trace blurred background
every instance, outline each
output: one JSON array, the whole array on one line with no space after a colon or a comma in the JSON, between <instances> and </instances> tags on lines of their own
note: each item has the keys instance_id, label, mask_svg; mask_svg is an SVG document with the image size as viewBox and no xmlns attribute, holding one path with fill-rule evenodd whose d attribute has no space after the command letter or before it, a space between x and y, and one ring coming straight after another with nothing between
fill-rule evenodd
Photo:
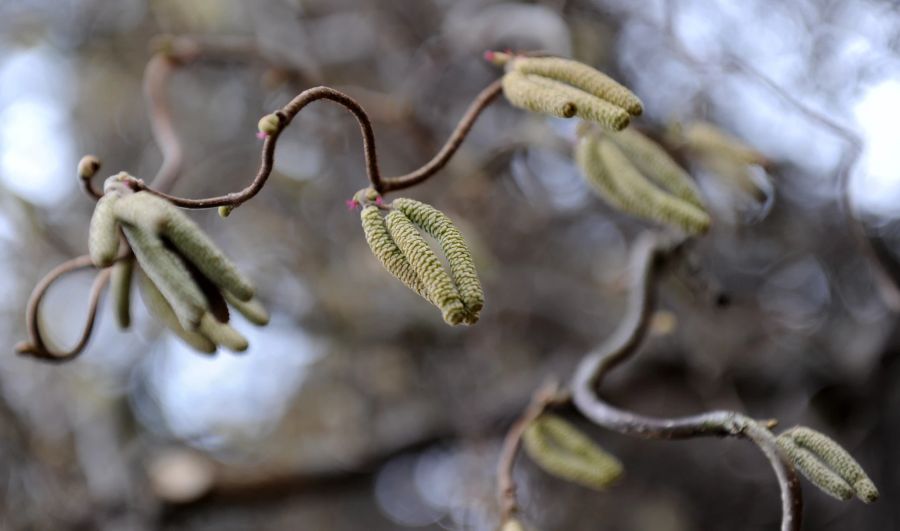
<instances>
[{"instance_id":1,"label":"blurred background","mask_svg":"<svg viewBox=\"0 0 900 531\"><path fill-rule=\"evenodd\" d=\"M623 314L627 249L646 225L611 210L584 184L571 160L575 123L525 114L500 100L486 111L449 167L425 184L400 194L432 203L457 221L473 248L488 298L480 323L471 328L447 328L437 311L384 272L365 244L357 216L343 202L366 184L358 128L349 113L328 103L315 103L301 113L279 142L275 171L265 190L226 220L207 210L191 214L255 282L274 319L262 330L237 321L252 345L247 355L197 356L152 319L135 297L133 330L119 331L106 304L87 350L76 361L55 367L14 355L12 346L24 338L26 297L40 278L60 261L85 253L93 202L79 191L74 168L84 153L104 160L103 176L124 170L149 180L163 160L152 136L140 85L154 35L165 33L235 39L256 49L256 56L198 62L176 72L167 89L187 159L175 194L198 198L238 190L251 180L259 161L256 121L305 88L323 83L353 94L373 115L383 173L403 174L432 157L476 93L501 74L480 57L485 49L540 49L595 65L632 88L647 105L636 125L660 138L675 122L712 121L770 158L766 197L754 201L697 166L691 166L713 209L714 230L697 244L697 263L731 298L727 309L677 282L666 282L654 335L637 358L617 372L605 389L612 402L647 414L676 415L727 408L813 427L833 436L861 461L883 493L876 505L835 501L804 482L806 530L895 529L900 525L900 357L900 336L886 289L841 210L841 174L849 177L853 205L891 274L900 244L900 157L896 132L900 117L900 13L895 3L881 0L772 2L575 0L512 3L481 0L352 1L348 0L0 0L0 342L6 354L0 358L0 529L342 530L437 529L492 530L498 522L493 480L501 437L548 375L566 380L582 355L605 339ZM775 530L780 518L779 494L769 466L752 444L733 440L641 441L585 426L593 437L623 461L627 476L608 492L597 493L551 478L523 456L516 469L526 520L538 530ZM45 333L57 344L73 345L83 323L91 275L78 272L56 283L44 302Z\"/></svg>"}]
</instances>

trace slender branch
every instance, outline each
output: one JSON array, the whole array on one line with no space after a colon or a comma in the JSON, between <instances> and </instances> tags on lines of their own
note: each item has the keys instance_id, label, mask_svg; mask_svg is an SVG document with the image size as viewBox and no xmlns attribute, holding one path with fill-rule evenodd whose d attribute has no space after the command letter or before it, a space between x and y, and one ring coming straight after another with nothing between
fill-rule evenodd
<instances>
[{"instance_id":1,"label":"slender branch","mask_svg":"<svg viewBox=\"0 0 900 531\"><path fill-rule=\"evenodd\" d=\"M528 426L548 408L566 403L570 400L568 393L561 392L557 383L552 381L545 384L534 393L531 403L517 420L512 425L505 436L499 459L497 474L497 497L501 512L501 522L505 522L514 516L519 509L516 493L517 488L513 476L513 470L516 458L520 450L522 437Z\"/></svg>"},{"instance_id":2,"label":"slender branch","mask_svg":"<svg viewBox=\"0 0 900 531\"><path fill-rule=\"evenodd\" d=\"M44 296L51 285L59 278L68 273L78 270L94 267L89 255L82 255L62 263L48 273L35 287L29 299L26 311L26 324L29 336L29 341L19 343L14 348L20 355L27 355L49 362L61 362L68 361L76 357L82 352L88 341L92 332L99 304L100 297L109 279L110 273L109 267L100 271L96 276L89 295L88 314L81 336L75 346L67 351L55 351L49 347L43 337L40 327L40 306Z\"/></svg>"},{"instance_id":3,"label":"slender branch","mask_svg":"<svg viewBox=\"0 0 900 531\"><path fill-rule=\"evenodd\" d=\"M167 87L172 74L186 62L187 58L178 61L166 52L157 52L149 61L144 72L144 83L143 88L154 138L162 154L163 162L151 183L160 190L168 191L173 187L179 176L183 160L183 149L173 122L172 110L167 95Z\"/></svg>"},{"instance_id":4,"label":"slender branch","mask_svg":"<svg viewBox=\"0 0 900 531\"><path fill-rule=\"evenodd\" d=\"M135 181L135 187L166 199L179 207L200 209L224 206L236 207L255 196L264 186L273 168L275 150L279 136L301 110L311 103L322 99L336 102L351 112L358 121L362 137L367 176L373 188L381 194L410 187L422 182L442 169L459 148L483 110L503 91L499 79L483 89L471 104L443 147L431 160L415 171L399 176L382 178L378 165L374 132L370 119L360 104L347 94L328 87L320 86L303 91L276 113L280 121L280 127L265 138L262 150L260 167L253 181L241 191L211 198L199 199L188 199L170 195L161 190L154 189L140 181Z\"/></svg>"},{"instance_id":5,"label":"slender branch","mask_svg":"<svg viewBox=\"0 0 900 531\"><path fill-rule=\"evenodd\" d=\"M782 531L800 531L802 498L798 480L792 468L787 464L775 443L774 437L763 424L740 413L729 411L715 411L681 418L660 418L641 415L614 407L597 396L596 389L603 376L616 366L635 354L647 331L649 319L654 307L653 293L659 265L679 247L680 242L664 241L654 235L644 235L638 240L632 252L633 283L630 293L627 313L612 337L596 351L586 356L579 364L571 385L573 401L577 409L590 420L599 425L627 435L650 439L681 439L708 436L747 438L757 445L769 461L775 472L781 490L783 515L781 527Z\"/></svg>"}]
</instances>

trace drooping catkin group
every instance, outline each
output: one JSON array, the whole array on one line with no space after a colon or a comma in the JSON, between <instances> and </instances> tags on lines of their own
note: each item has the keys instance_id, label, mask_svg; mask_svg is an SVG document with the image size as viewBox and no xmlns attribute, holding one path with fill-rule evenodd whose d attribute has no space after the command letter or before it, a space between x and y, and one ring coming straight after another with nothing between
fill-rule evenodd
<instances>
[{"instance_id":1,"label":"drooping catkin group","mask_svg":"<svg viewBox=\"0 0 900 531\"><path fill-rule=\"evenodd\" d=\"M791 464L815 485L828 494L842 500L847 500L855 496L867 504L873 502L880 496L877 488L855 459L835 441L821 433L806 427L798 426L786 431L779 435L776 440L779 447Z\"/></svg>"},{"instance_id":2,"label":"drooping catkin group","mask_svg":"<svg viewBox=\"0 0 900 531\"><path fill-rule=\"evenodd\" d=\"M584 177L605 202L623 212L678 228L691 235L705 233L709 228L711 221L698 191L690 176L658 145L637 131L628 130L623 132L600 135L592 131L585 131L578 140L575 152L576 161Z\"/></svg>"},{"instance_id":3,"label":"drooping catkin group","mask_svg":"<svg viewBox=\"0 0 900 531\"><path fill-rule=\"evenodd\" d=\"M556 57L513 56L506 54L492 54L492 58L503 56L507 71L502 79L503 92L512 105L531 111L564 118L578 117L584 120L597 123L610 130L621 130L628 126L632 116L641 115L643 108L640 99L628 89L600 71L577 61Z\"/></svg>"},{"instance_id":4,"label":"drooping catkin group","mask_svg":"<svg viewBox=\"0 0 900 531\"><path fill-rule=\"evenodd\" d=\"M754 171L754 166L764 167L768 161L764 155L711 123L699 121L682 126L677 124L669 128L668 137L673 144L684 149L697 163L723 182L759 203L764 203L771 195L771 186L764 171Z\"/></svg>"},{"instance_id":5,"label":"drooping catkin group","mask_svg":"<svg viewBox=\"0 0 900 531\"><path fill-rule=\"evenodd\" d=\"M229 316L226 301L255 324L262 325L268 323L268 315L255 299L252 285L193 221L171 203L148 192L133 192L124 184L130 177L125 173L107 180L103 197L98 202L90 224L89 250L92 261L97 267L107 267L115 262L119 252L120 228L134 256L119 259L113 267L112 292L118 322L124 329L130 324L130 285L134 264L140 268L140 284L144 302L154 315L193 348L211 354L219 345L234 351L244 351L248 346L246 339L228 324Z\"/></svg>"},{"instance_id":6,"label":"drooping catkin group","mask_svg":"<svg viewBox=\"0 0 900 531\"><path fill-rule=\"evenodd\" d=\"M526 429L523 435L524 447L530 458L550 474L595 490L604 490L622 475L623 467L617 459L606 452L576 428L559 416L545 413L533 421Z\"/></svg>"},{"instance_id":7,"label":"drooping catkin group","mask_svg":"<svg viewBox=\"0 0 900 531\"><path fill-rule=\"evenodd\" d=\"M471 254L460 232L446 215L427 204L410 199L401 198L393 201L391 210L386 217L382 217L380 208L373 205L366 206L361 213L361 221L368 244L383 266L408 287L439 308L445 321L449 324L474 324L478 319L484 303L484 296ZM449 273L445 268L441 260L420 232L424 231L437 242L449 266Z\"/></svg>"}]
</instances>

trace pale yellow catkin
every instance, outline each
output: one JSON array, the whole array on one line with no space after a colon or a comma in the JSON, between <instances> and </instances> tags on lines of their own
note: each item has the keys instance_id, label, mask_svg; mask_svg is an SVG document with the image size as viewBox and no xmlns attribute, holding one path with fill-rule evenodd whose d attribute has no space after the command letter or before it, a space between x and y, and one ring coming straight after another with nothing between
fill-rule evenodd
<instances>
[{"instance_id":1,"label":"pale yellow catkin","mask_svg":"<svg viewBox=\"0 0 900 531\"><path fill-rule=\"evenodd\" d=\"M646 176L678 197L705 211L706 208L696 185L690 175L676 162L669 155L660 145L633 128L628 128L609 136L613 141L628 157L631 162Z\"/></svg>"},{"instance_id":2,"label":"pale yellow catkin","mask_svg":"<svg viewBox=\"0 0 900 531\"><path fill-rule=\"evenodd\" d=\"M166 298L147 275L142 272L139 276L139 285L143 301L149 312L186 343L199 352L210 354L216 351L216 345L209 338L198 332L185 329L182 325Z\"/></svg>"},{"instance_id":3,"label":"pale yellow catkin","mask_svg":"<svg viewBox=\"0 0 900 531\"><path fill-rule=\"evenodd\" d=\"M611 103L635 116L642 114L643 108L641 100L630 90L607 75L583 63L569 59L554 57L528 57L524 56L513 59L509 65L512 70L526 74L539 76L563 82Z\"/></svg>"},{"instance_id":4,"label":"pale yellow catkin","mask_svg":"<svg viewBox=\"0 0 900 531\"><path fill-rule=\"evenodd\" d=\"M556 415L543 414L532 422L526 429L523 435L524 448L530 457L547 472L561 478L595 490L604 490L621 476L623 472L622 464L614 457L603 450L574 426Z\"/></svg>"},{"instance_id":5,"label":"pale yellow catkin","mask_svg":"<svg viewBox=\"0 0 900 531\"><path fill-rule=\"evenodd\" d=\"M102 196L95 206L89 228L89 239L88 243L91 260L94 265L101 268L110 266L117 256L119 244L118 226L114 208L120 197L118 193L111 192Z\"/></svg>"},{"instance_id":6,"label":"pale yellow catkin","mask_svg":"<svg viewBox=\"0 0 900 531\"><path fill-rule=\"evenodd\" d=\"M611 131L619 131L627 127L630 122L630 116L627 111L607 101L590 94L580 89L552 79L538 76L527 76L532 83L550 92L559 94L575 105L575 115L580 119L596 123Z\"/></svg>"},{"instance_id":7,"label":"pale yellow catkin","mask_svg":"<svg viewBox=\"0 0 900 531\"><path fill-rule=\"evenodd\" d=\"M146 192L137 192L117 203L116 210L117 215L122 222L141 227L146 231L155 232L173 245L181 255L193 264L205 276L224 291L229 291L238 299L246 301L253 297L254 288L251 283L224 254L196 223L181 210L169 202Z\"/></svg>"},{"instance_id":8,"label":"pale yellow catkin","mask_svg":"<svg viewBox=\"0 0 900 531\"><path fill-rule=\"evenodd\" d=\"M471 253L461 232L445 214L430 205L407 198L399 198L393 202L393 207L404 213L410 220L436 240L448 262L452 279L459 293L467 313L465 321L469 324L475 324L484 305L484 294Z\"/></svg>"},{"instance_id":9,"label":"pale yellow catkin","mask_svg":"<svg viewBox=\"0 0 900 531\"><path fill-rule=\"evenodd\" d=\"M681 135L687 148L701 155L715 155L727 157L738 163L766 165L767 161L766 157L762 154L709 122L697 121L683 127Z\"/></svg>"},{"instance_id":10,"label":"pale yellow catkin","mask_svg":"<svg viewBox=\"0 0 900 531\"><path fill-rule=\"evenodd\" d=\"M460 324L465 320L467 313L456 287L437 256L419 232L418 228L400 210L392 210L385 219L386 225L391 236L418 276L427 291L429 300L441 309L444 320L449 324L454 325Z\"/></svg>"},{"instance_id":11,"label":"pale yellow catkin","mask_svg":"<svg viewBox=\"0 0 900 531\"><path fill-rule=\"evenodd\" d=\"M181 258L167 248L160 238L136 226L122 225L123 230L136 258L142 269L168 301L182 326L188 330L195 330L199 324L201 316L208 310L207 302Z\"/></svg>"},{"instance_id":12,"label":"pale yellow catkin","mask_svg":"<svg viewBox=\"0 0 900 531\"><path fill-rule=\"evenodd\" d=\"M834 440L819 432L803 426L797 426L781 434L778 439L780 445L787 455L793 459L798 469L811 481L828 493L843 499L848 499L854 494L864 502L870 503L876 500L879 495L877 488L856 460Z\"/></svg>"},{"instance_id":13,"label":"pale yellow catkin","mask_svg":"<svg viewBox=\"0 0 900 531\"><path fill-rule=\"evenodd\" d=\"M537 83L532 79L518 72L507 72L502 79L503 92L507 100L514 106L533 112L541 113L562 118L569 118L574 117L577 111L575 103L558 91L546 88Z\"/></svg>"},{"instance_id":14,"label":"pale yellow catkin","mask_svg":"<svg viewBox=\"0 0 900 531\"><path fill-rule=\"evenodd\" d=\"M268 324L270 319L269 313L261 303L255 298L248 301L243 301L237 298L229 291L223 291L222 293L227 303L244 316L247 320L256 325L260 326L264 326Z\"/></svg>"},{"instance_id":15,"label":"pale yellow catkin","mask_svg":"<svg viewBox=\"0 0 900 531\"><path fill-rule=\"evenodd\" d=\"M639 172L618 147L610 141L601 139L598 147L600 158L622 200L627 206L627 211L634 215L659 222L671 226L678 227L687 233L693 235L705 233L709 228L711 220L707 213L684 201L668 194L653 185Z\"/></svg>"},{"instance_id":16,"label":"pale yellow catkin","mask_svg":"<svg viewBox=\"0 0 900 531\"><path fill-rule=\"evenodd\" d=\"M123 329L130 328L131 318L130 306L131 304L131 288L134 265L134 258L126 258L120 260L113 265L110 280L110 297L113 303L113 310L118 326Z\"/></svg>"},{"instance_id":17,"label":"pale yellow catkin","mask_svg":"<svg viewBox=\"0 0 900 531\"><path fill-rule=\"evenodd\" d=\"M236 352L244 352L249 346L247 339L228 324L218 321L211 313L207 312L201 318L197 331L208 338L214 343Z\"/></svg>"},{"instance_id":18,"label":"pale yellow catkin","mask_svg":"<svg viewBox=\"0 0 900 531\"><path fill-rule=\"evenodd\" d=\"M418 276L389 233L384 219L379 208L375 206L367 206L361 210L361 220L366 240L373 253L387 270L412 290L430 302L427 290Z\"/></svg>"},{"instance_id":19,"label":"pale yellow catkin","mask_svg":"<svg viewBox=\"0 0 900 531\"><path fill-rule=\"evenodd\" d=\"M629 212L629 202L616 187L616 184L609 174L599 154L599 136L592 134L586 134L580 137L576 145L575 155L576 163L585 179L588 183L603 200L612 207L623 212Z\"/></svg>"}]
</instances>

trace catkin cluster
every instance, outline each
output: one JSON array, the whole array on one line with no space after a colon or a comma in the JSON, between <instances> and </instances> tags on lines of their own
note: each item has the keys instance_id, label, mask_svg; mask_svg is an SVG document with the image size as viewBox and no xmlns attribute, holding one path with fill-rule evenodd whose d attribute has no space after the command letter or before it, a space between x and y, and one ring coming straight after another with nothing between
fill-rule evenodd
<instances>
[{"instance_id":1,"label":"catkin cluster","mask_svg":"<svg viewBox=\"0 0 900 531\"><path fill-rule=\"evenodd\" d=\"M640 133L631 129L619 132L601 135L589 130L583 132L576 146L575 159L583 175L604 201L619 210L636 216L679 228L688 234L702 234L708 230L711 222L709 214L691 177L656 143Z\"/></svg>"},{"instance_id":2,"label":"catkin cluster","mask_svg":"<svg viewBox=\"0 0 900 531\"><path fill-rule=\"evenodd\" d=\"M754 149L710 123L699 121L684 126L674 125L669 128L668 135L670 141L690 154L698 163L712 174L759 203L765 203L771 192L771 185L761 171L753 172L753 166L764 167L767 163L766 157Z\"/></svg>"},{"instance_id":3,"label":"catkin cluster","mask_svg":"<svg viewBox=\"0 0 900 531\"><path fill-rule=\"evenodd\" d=\"M603 450L571 424L556 415L543 414L529 425L523 435L524 447L530 458L550 474L595 490L604 490L622 475L623 467L617 459Z\"/></svg>"},{"instance_id":4,"label":"catkin cluster","mask_svg":"<svg viewBox=\"0 0 900 531\"><path fill-rule=\"evenodd\" d=\"M491 57L501 57L506 66L506 72L502 79L503 91L509 102L515 106L531 111L564 118L576 117L599 124L608 129L618 131L627 127L632 116L641 115L643 108L640 99L628 89L600 71L577 61L555 57L529 57L495 53Z\"/></svg>"},{"instance_id":5,"label":"catkin cluster","mask_svg":"<svg viewBox=\"0 0 900 531\"><path fill-rule=\"evenodd\" d=\"M362 224L368 244L385 268L411 289L439 308L447 324L474 324L478 319L484 304L484 296L471 254L462 235L449 218L438 210L424 203L410 199L401 198L393 201L390 211L386 217L382 217L380 208L373 205L366 206L361 213ZM424 231L437 241L449 266L448 272L420 231Z\"/></svg>"},{"instance_id":6,"label":"catkin cluster","mask_svg":"<svg viewBox=\"0 0 900 531\"><path fill-rule=\"evenodd\" d=\"M133 192L124 183L132 178L125 173L106 179L103 196L97 203L90 223L89 250L92 261L98 268L113 265L111 290L116 318L120 326L127 328L130 323L130 289L135 266L139 266L139 282L145 304L152 313L189 345L202 352L211 353L221 346L234 351L244 351L248 346L247 340L229 324L229 304L254 324L265 325L270 317L255 298L252 285L196 224L179 209L167 201L147 192ZM120 228L134 256L116 261L121 240Z\"/></svg>"},{"instance_id":7,"label":"catkin cluster","mask_svg":"<svg viewBox=\"0 0 900 531\"><path fill-rule=\"evenodd\" d=\"M875 501L879 495L877 488L857 462L838 443L821 433L806 427L798 426L785 431L777 437L777 444L791 464L821 490L841 500L847 500L855 496L867 504Z\"/></svg>"}]
</instances>

